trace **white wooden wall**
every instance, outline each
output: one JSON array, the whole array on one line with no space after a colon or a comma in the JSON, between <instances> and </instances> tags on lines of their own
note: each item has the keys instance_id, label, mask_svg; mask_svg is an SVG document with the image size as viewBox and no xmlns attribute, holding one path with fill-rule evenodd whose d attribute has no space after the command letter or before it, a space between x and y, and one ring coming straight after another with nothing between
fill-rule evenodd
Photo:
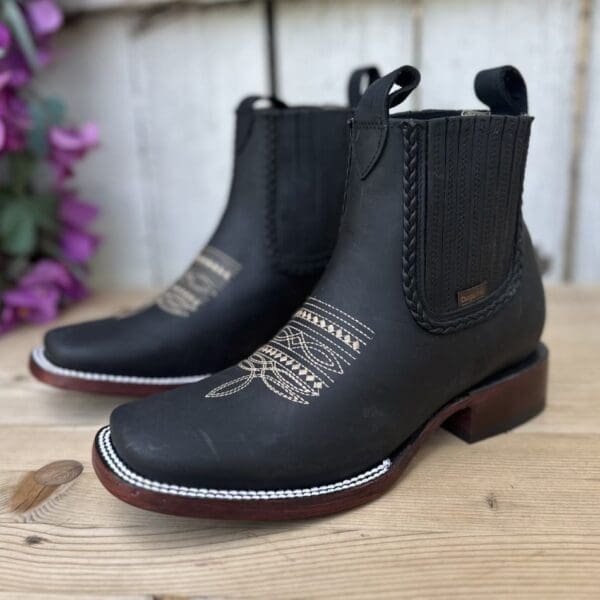
<instances>
[{"instance_id":1,"label":"white wooden wall","mask_svg":"<svg viewBox=\"0 0 600 600\"><path fill-rule=\"evenodd\" d=\"M94 265L97 284L124 287L156 286L172 280L205 241L216 223L226 200L231 160L234 107L243 94L268 91L273 83L286 101L320 103L344 102L347 73L358 64L377 63L384 72L406 62L422 69L422 87L410 103L416 108L478 107L472 91L472 77L483 67L508 63L518 65L529 83L531 111L535 116L525 193L525 212L536 246L552 261L548 279L574 278L583 281L600 281L600 107L600 93L600 0L282 0L274 2L271 38L265 2L223 2L209 6L210 0L166 4L160 10L143 8L156 3L148 0L65 0L66 6L79 12L58 39L65 55L44 77L42 88L68 98L73 117L93 119L101 124L103 145L86 163L78 180L82 190L104 207L99 229L107 239ZM276 64L274 82L269 75L269 58ZM578 122L575 106L584 111Z\"/></svg>"}]
</instances>

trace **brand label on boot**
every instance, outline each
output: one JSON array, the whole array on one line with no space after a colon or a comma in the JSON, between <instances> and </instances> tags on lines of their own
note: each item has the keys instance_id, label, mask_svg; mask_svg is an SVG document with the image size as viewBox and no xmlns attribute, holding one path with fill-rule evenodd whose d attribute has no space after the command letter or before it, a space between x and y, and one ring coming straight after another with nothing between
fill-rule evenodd
<instances>
[{"instance_id":1,"label":"brand label on boot","mask_svg":"<svg viewBox=\"0 0 600 600\"><path fill-rule=\"evenodd\" d=\"M156 301L156 305L164 311L175 316L188 317L202 305L216 296L225 286L241 269L241 265L236 261L217 248L208 245L178 281L163 293Z\"/></svg>"},{"instance_id":2,"label":"brand label on boot","mask_svg":"<svg viewBox=\"0 0 600 600\"><path fill-rule=\"evenodd\" d=\"M463 290L457 292L457 297L458 305L461 307L465 306L483 298L487 295L487 281L484 281L470 288Z\"/></svg>"},{"instance_id":3,"label":"brand label on boot","mask_svg":"<svg viewBox=\"0 0 600 600\"><path fill-rule=\"evenodd\" d=\"M324 389L332 386L373 338L375 332L352 316L317 298L310 297L285 327L267 344L263 346L247 359L237 364L243 374L212 389L205 397L225 397L239 392L255 381L260 381L273 393L287 400L305 405L320 395Z\"/></svg>"}]
</instances>

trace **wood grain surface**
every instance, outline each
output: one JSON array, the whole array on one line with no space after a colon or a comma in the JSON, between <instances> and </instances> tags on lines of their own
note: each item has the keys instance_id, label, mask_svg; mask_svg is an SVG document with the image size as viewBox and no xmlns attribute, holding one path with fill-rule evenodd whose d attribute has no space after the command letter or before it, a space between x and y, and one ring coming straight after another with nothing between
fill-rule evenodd
<instances>
[{"instance_id":1,"label":"wood grain surface","mask_svg":"<svg viewBox=\"0 0 600 600\"><path fill-rule=\"evenodd\" d=\"M470 446L442 430L432 437L391 492L369 506L334 517L295 523L235 523L188 519L150 514L121 503L101 488L90 467L90 447L95 430L106 422L111 409L123 400L52 390L33 380L26 370L28 351L41 340L42 328L27 328L0 339L0 376L2 407L0 414L0 600L55 598L304 598L327 597L362 598L599 598L600 586L600 289L575 287L549 290L548 325L544 338L551 351L549 407L542 415L513 432ZM64 321L89 318L133 307L148 295L139 293L101 294L65 314Z\"/></svg>"}]
</instances>

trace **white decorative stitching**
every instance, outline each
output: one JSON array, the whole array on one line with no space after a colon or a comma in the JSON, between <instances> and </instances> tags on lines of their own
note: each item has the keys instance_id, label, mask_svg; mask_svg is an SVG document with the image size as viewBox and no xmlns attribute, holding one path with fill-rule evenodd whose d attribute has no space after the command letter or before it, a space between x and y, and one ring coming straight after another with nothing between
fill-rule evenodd
<instances>
[{"instance_id":1,"label":"white decorative stitching","mask_svg":"<svg viewBox=\"0 0 600 600\"><path fill-rule=\"evenodd\" d=\"M121 479L134 486L154 492L178 496L203 499L228 500L265 500L288 499L317 496L339 492L364 485L386 474L389 470L392 463L390 459L386 459L377 466L351 478L331 484L312 487L281 490L227 490L181 486L158 482L141 476L128 468L118 456L111 442L110 427L106 426L99 434L97 447L108 468Z\"/></svg>"},{"instance_id":2,"label":"white decorative stitching","mask_svg":"<svg viewBox=\"0 0 600 600\"><path fill-rule=\"evenodd\" d=\"M360 351L361 341L346 331L341 327L339 327L321 317L306 309L303 308L296 312L294 316L299 319L302 319L320 328L339 339L342 342L351 348L356 351Z\"/></svg>"},{"instance_id":3,"label":"white decorative stitching","mask_svg":"<svg viewBox=\"0 0 600 600\"><path fill-rule=\"evenodd\" d=\"M35 363L42 369L47 372L64 377L93 381L126 384L168 386L174 386L197 382L210 376L204 375L173 377L150 377L128 376L87 372L64 368L56 365L49 361L45 355L43 347L37 347L32 352L32 357Z\"/></svg>"},{"instance_id":4,"label":"white decorative stitching","mask_svg":"<svg viewBox=\"0 0 600 600\"><path fill-rule=\"evenodd\" d=\"M338 313L337 318L352 327L353 325L338 315L341 314L355 323L360 329L357 331L365 330L374 336L375 332L373 330L355 318L351 315L342 310L315 297L309 297L305 305L309 305L312 303L319 303L322 305L326 306L336 313ZM322 308L323 312L329 312ZM368 340L372 338L368 336Z\"/></svg>"},{"instance_id":5,"label":"white decorative stitching","mask_svg":"<svg viewBox=\"0 0 600 600\"><path fill-rule=\"evenodd\" d=\"M253 355L239 363L238 367L246 373L241 376L217 386L207 393L205 397L224 397L240 392L257 378L272 392L286 399L299 404L309 404L309 399L318 397L323 389L334 383L335 376L343 375L345 368L360 355L361 351L372 338L372 330L353 317L326 304L331 310L324 309L315 298L309 298L284 328L267 344L257 350ZM342 313L356 324L351 323L336 313Z\"/></svg>"},{"instance_id":6,"label":"white decorative stitching","mask_svg":"<svg viewBox=\"0 0 600 600\"><path fill-rule=\"evenodd\" d=\"M172 315L180 317L188 317L202 305L217 295L225 286L241 269L241 265L222 251L212 246L207 246L186 271L175 283L158 297L155 304L162 310Z\"/></svg>"}]
</instances>

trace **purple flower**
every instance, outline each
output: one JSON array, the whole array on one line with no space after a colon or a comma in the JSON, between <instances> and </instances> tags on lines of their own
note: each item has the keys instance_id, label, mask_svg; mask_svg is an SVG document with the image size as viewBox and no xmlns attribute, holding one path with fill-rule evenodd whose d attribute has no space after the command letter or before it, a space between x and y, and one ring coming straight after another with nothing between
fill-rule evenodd
<instances>
[{"instance_id":1,"label":"purple flower","mask_svg":"<svg viewBox=\"0 0 600 600\"><path fill-rule=\"evenodd\" d=\"M87 294L87 290L81 281L74 276L64 265L54 259L42 259L35 264L26 275L22 277L16 288L6 291L2 296L3 307L0 316L0 334L5 333L21 322L26 322L38 324L48 322L57 316L62 297L72 301L83 299Z\"/></svg>"},{"instance_id":2,"label":"purple flower","mask_svg":"<svg viewBox=\"0 0 600 600\"><path fill-rule=\"evenodd\" d=\"M77 264L87 262L94 254L100 242L99 237L84 230L97 216L99 211L98 207L82 200L72 191L64 189L59 209L59 215L65 226L62 232L60 243L64 256L69 260Z\"/></svg>"},{"instance_id":3,"label":"purple flower","mask_svg":"<svg viewBox=\"0 0 600 600\"><path fill-rule=\"evenodd\" d=\"M63 25L63 15L61 10L53 0L31 0L25 4L25 10L31 29L35 36L40 37L46 36L56 32Z\"/></svg>"},{"instance_id":4,"label":"purple flower","mask_svg":"<svg viewBox=\"0 0 600 600\"><path fill-rule=\"evenodd\" d=\"M10 306L4 305L0 313L0 335L5 333L9 331L15 327L18 323L18 319L17 312L14 307Z\"/></svg>"},{"instance_id":5,"label":"purple flower","mask_svg":"<svg viewBox=\"0 0 600 600\"><path fill-rule=\"evenodd\" d=\"M52 259L40 259L33 267L19 282L19 288L33 288L39 286L53 286L59 290L64 296L71 300L77 300L87 296L87 290L80 280L75 277L67 268L64 264Z\"/></svg>"},{"instance_id":6,"label":"purple flower","mask_svg":"<svg viewBox=\"0 0 600 600\"><path fill-rule=\"evenodd\" d=\"M7 319L9 323L14 320L38 324L47 322L56 317L60 298L60 292L56 287L49 285L38 285L33 287L21 287L5 292L3 296L4 308L3 312L7 311Z\"/></svg>"},{"instance_id":7,"label":"purple flower","mask_svg":"<svg viewBox=\"0 0 600 600\"><path fill-rule=\"evenodd\" d=\"M9 87L5 72L0 77L0 150L18 151L24 149L26 142L26 134L30 121L26 103L17 95L13 89Z\"/></svg>"},{"instance_id":8,"label":"purple flower","mask_svg":"<svg viewBox=\"0 0 600 600\"><path fill-rule=\"evenodd\" d=\"M98 207L81 199L72 191L66 190L63 194L59 208L59 215L62 221L73 228L78 229L85 229L97 216L99 212Z\"/></svg>"},{"instance_id":9,"label":"purple flower","mask_svg":"<svg viewBox=\"0 0 600 600\"><path fill-rule=\"evenodd\" d=\"M4 90L10 83L11 78L11 74L10 71L1 71L0 74L0 91Z\"/></svg>"},{"instance_id":10,"label":"purple flower","mask_svg":"<svg viewBox=\"0 0 600 600\"><path fill-rule=\"evenodd\" d=\"M52 127L49 132L49 139L51 150L50 155L50 159L54 166L58 177L59 183L63 182L65 178L72 176L74 163L84 157L87 152L98 144L99 140L99 135L97 126L92 123L87 123L79 128L74 128Z\"/></svg>"},{"instance_id":11,"label":"purple flower","mask_svg":"<svg viewBox=\"0 0 600 600\"><path fill-rule=\"evenodd\" d=\"M17 44L12 43L5 54L0 60L0 71L3 72L9 71L10 75L10 85L15 88L19 88L29 83L32 77L32 70L25 57L22 53ZM48 65L52 61L53 54L46 39L39 42L37 49L37 61L39 65L43 67Z\"/></svg>"},{"instance_id":12,"label":"purple flower","mask_svg":"<svg viewBox=\"0 0 600 600\"><path fill-rule=\"evenodd\" d=\"M20 87L28 83L31 78L31 71L24 57L14 43L13 45L11 45L6 54L0 61L0 71L10 73L10 85L15 88Z\"/></svg>"},{"instance_id":13,"label":"purple flower","mask_svg":"<svg viewBox=\"0 0 600 600\"><path fill-rule=\"evenodd\" d=\"M67 226L63 231L61 236L60 243L61 248L64 255L67 259L75 263L86 263L94 254L100 242L100 237L82 230Z\"/></svg>"},{"instance_id":14,"label":"purple flower","mask_svg":"<svg viewBox=\"0 0 600 600\"><path fill-rule=\"evenodd\" d=\"M79 300L87 294L87 289L81 280L73 274L67 265L86 263L94 253L99 243L99 238L85 230L98 215L98 208L78 197L74 190L64 188L65 179L73 175L75 163L84 157L89 150L98 144L99 138L97 126L89 123L77 128L53 127L46 131L47 125L40 123L42 135L47 135L49 148L47 156L57 174L56 192L61 196L57 218L60 232L55 240L63 250L64 262L49 257L38 260L17 283L14 288L0 293L0 335L22 322L43 323L54 318L64 301ZM22 87L29 83L37 66L46 66L54 56L51 47L52 35L63 25L63 15L57 0L24 0L19 2L35 45L37 60L29 59L5 22L0 22L0 155L5 152L22 152L27 146L27 140L33 121ZM49 117L48 122L56 123L59 118Z\"/></svg>"},{"instance_id":15,"label":"purple flower","mask_svg":"<svg viewBox=\"0 0 600 600\"><path fill-rule=\"evenodd\" d=\"M11 44L12 38L10 30L5 24L0 22L0 57L7 51Z\"/></svg>"}]
</instances>

